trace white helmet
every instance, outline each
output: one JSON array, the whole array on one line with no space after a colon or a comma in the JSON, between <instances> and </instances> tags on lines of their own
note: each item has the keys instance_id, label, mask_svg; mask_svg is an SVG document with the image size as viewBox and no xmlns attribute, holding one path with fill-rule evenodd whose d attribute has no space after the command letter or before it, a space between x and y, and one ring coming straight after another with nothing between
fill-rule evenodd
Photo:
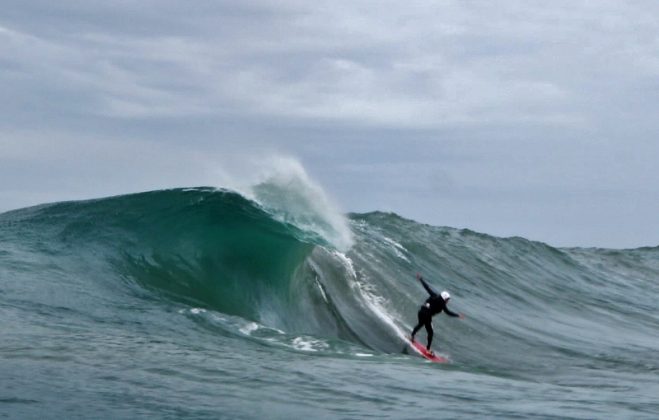
<instances>
[{"instance_id":1,"label":"white helmet","mask_svg":"<svg viewBox=\"0 0 659 420\"><path fill-rule=\"evenodd\" d=\"M447 301L451 297L448 291L442 291L440 294L444 301Z\"/></svg>"}]
</instances>

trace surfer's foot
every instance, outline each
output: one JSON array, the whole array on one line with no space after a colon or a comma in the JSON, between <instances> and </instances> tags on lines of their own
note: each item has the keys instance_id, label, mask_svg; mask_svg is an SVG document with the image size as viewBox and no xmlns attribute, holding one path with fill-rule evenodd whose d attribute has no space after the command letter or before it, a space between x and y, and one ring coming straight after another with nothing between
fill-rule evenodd
<instances>
[{"instance_id":1,"label":"surfer's foot","mask_svg":"<svg viewBox=\"0 0 659 420\"><path fill-rule=\"evenodd\" d=\"M415 340L414 336L410 336L409 338L411 342L414 342Z\"/></svg>"},{"instance_id":2,"label":"surfer's foot","mask_svg":"<svg viewBox=\"0 0 659 420\"><path fill-rule=\"evenodd\" d=\"M433 351L428 348L426 348L426 349L429 355L430 354L432 356L434 356L435 355Z\"/></svg>"}]
</instances>

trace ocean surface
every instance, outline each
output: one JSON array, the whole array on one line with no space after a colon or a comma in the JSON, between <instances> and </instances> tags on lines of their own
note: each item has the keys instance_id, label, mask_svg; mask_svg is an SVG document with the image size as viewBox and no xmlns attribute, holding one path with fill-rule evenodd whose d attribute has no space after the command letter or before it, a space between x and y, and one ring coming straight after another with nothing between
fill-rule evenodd
<instances>
[{"instance_id":1,"label":"ocean surface","mask_svg":"<svg viewBox=\"0 0 659 420\"><path fill-rule=\"evenodd\" d=\"M48 204L0 213L0 418L151 418L280 419L303 418L590 418L659 419L659 247L623 250L559 248L521 238L498 238L467 230L426 225L385 212L343 215L325 207L312 188L292 184L262 183L249 194L214 188L171 189L91 200ZM450 360L448 364L431 364L410 351L403 340L415 323L417 310L427 295L414 276L419 271L437 289L451 291L450 309L465 314L465 320L436 315L434 349ZM424 330L416 337L425 342Z\"/></svg>"}]
</instances>

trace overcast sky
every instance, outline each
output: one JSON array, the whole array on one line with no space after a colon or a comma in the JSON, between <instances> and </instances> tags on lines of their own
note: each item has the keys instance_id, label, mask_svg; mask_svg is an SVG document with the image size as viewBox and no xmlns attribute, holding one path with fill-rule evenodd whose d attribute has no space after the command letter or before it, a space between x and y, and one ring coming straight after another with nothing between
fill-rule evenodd
<instances>
[{"instance_id":1,"label":"overcast sky","mask_svg":"<svg viewBox=\"0 0 659 420\"><path fill-rule=\"evenodd\" d=\"M46 202L95 197L167 187L223 184L227 172L239 177L258 168L250 161L281 155L295 157L345 211L392 211L421 222L470 229L500 236L522 236L560 246L638 247L659 245L659 3L655 1L372 1L97 1L4 0L0 22L0 211Z\"/></svg>"}]
</instances>

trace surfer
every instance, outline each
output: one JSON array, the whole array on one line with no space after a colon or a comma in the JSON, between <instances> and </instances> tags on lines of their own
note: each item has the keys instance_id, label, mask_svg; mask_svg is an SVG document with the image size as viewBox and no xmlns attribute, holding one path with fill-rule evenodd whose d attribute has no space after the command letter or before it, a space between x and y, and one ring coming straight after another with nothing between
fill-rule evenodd
<instances>
[{"instance_id":1,"label":"surfer","mask_svg":"<svg viewBox=\"0 0 659 420\"><path fill-rule=\"evenodd\" d=\"M432 317L437 314L443 311L448 315L454 317L464 318L463 314L454 313L448 309L447 304L450 298L449 292L443 291L439 294L417 273L416 277L430 295L418 311L418 324L413 328L410 339L413 343L415 335L422 326L425 326L427 333L427 350L432 356L434 353L430 349L432 342L433 336Z\"/></svg>"}]
</instances>

